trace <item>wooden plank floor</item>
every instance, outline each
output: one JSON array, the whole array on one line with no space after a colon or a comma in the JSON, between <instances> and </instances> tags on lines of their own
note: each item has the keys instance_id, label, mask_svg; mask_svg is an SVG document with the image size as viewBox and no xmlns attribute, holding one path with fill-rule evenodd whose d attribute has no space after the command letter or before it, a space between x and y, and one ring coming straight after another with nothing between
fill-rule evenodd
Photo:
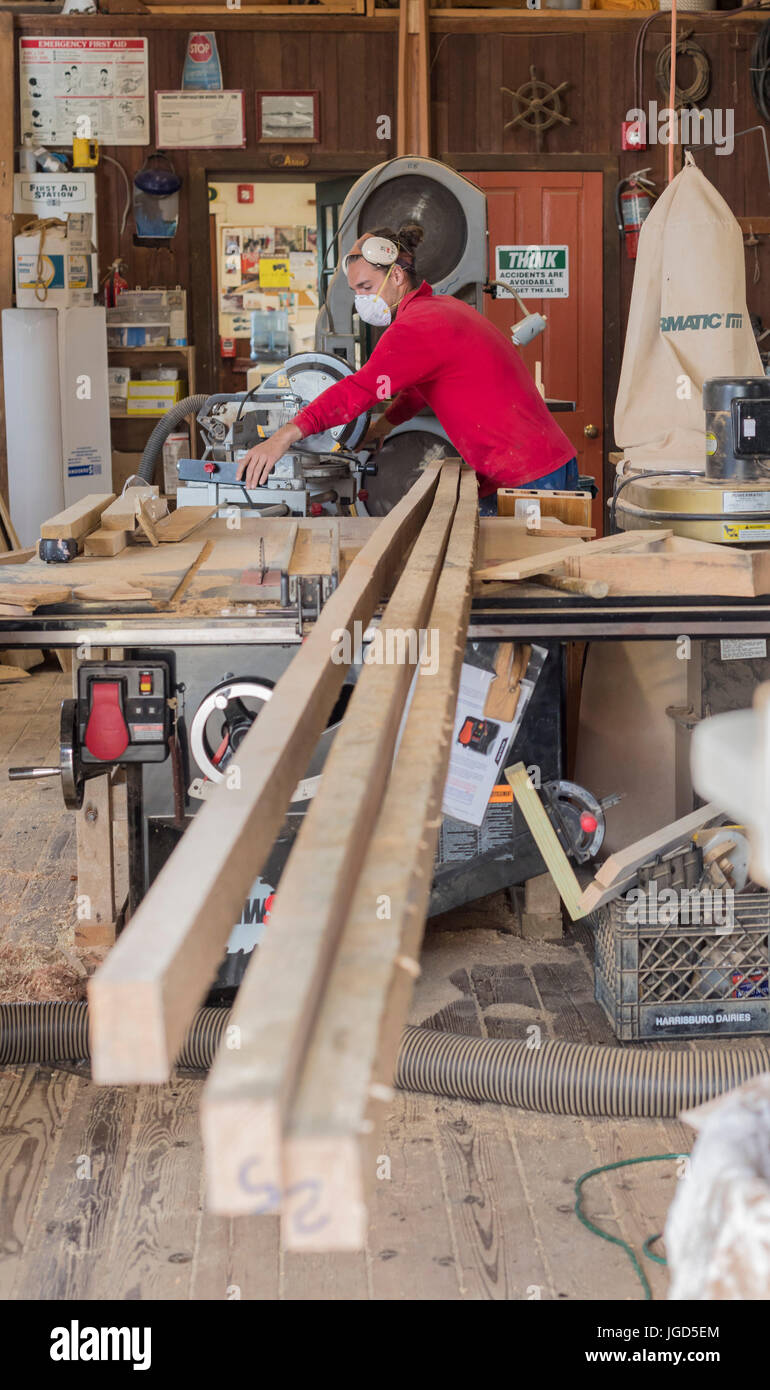
<instances>
[{"instance_id":1,"label":"wooden plank floor","mask_svg":"<svg viewBox=\"0 0 770 1390\"><path fill-rule=\"evenodd\" d=\"M689 1149L689 1133L678 1123L552 1117L399 1092L392 1103L379 1158L367 1246L359 1256L282 1255L275 1217L220 1219L204 1211L202 1158L197 1113L203 1079L181 1074L165 1087L98 1089L77 1068L15 1067L0 1069L0 1299L501 1300L640 1300L640 1286L623 1251L591 1235L574 1217L573 1184L582 1171L619 1158ZM441 919L428 933L411 1018L476 1036L524 1037L533 1025L546 1037L611 1042L610 1030L593 999L590 965L578 937L563 943L526 943L506 933L506 909L501 896ZM3 876L0 916L0 998L76 997L81 985L71 947L75 864L73 817L63 809L58 783L20 784L0 800L0 859ZM677 1180L675 1164L661 1162L594 1178L585 1195L588 1212L604 1229L629 1241L638 1252L647 1236L661 1229ZM69 693L69 679L47 668L22 684L0 688L0 777L8 764L56 760L58 702ZM666 1269L644 1262L656 1299L665 1297Z\"/></svg>"}]
</instances>

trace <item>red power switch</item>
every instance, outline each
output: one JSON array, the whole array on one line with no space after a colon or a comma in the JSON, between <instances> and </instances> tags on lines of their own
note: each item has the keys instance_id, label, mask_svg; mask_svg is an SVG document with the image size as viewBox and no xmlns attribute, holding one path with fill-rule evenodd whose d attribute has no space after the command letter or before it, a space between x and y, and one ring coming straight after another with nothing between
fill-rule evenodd
<instances>
[{"instance_id":1,"label":"red power switch","mask_svg":"<svg viewBox=\"0 0 770 1390\"><path fill-rule=\"evenodd\" d=\"M218 471L216 463L212 462L208 462L204 464L204 470L207 474L212 475Z\"/></svg>"},{"instance_id":2,"label":"red power switch","mask_svg":"<svg viewBox=\"0 0 770 1390\"><path fill-rule=\"evenodd\" d=\"M120 704L120 683L110 681L93 681L90 688L91 708L85 731L85 744L91 754L100 760L111 761L120 757L129 744L129 733Z\"/></svg>"}]
</instances>

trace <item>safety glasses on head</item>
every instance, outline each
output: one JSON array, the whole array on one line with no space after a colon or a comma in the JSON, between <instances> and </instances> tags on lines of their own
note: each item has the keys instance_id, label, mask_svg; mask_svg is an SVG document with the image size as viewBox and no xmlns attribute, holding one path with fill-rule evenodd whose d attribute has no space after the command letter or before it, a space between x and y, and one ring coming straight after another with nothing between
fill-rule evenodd
<instances>
[{"instance_id":1,"label":"safety glasses on head","mask_svg":"<svg viewBox=\"0 0 770 1390\"><path fill-rule=\"evenodd\" d=\"M373 265L383 268L394 265L399 255L399 248L391 239L381 237L369 236L363 243L358 252L350 252L343 257L342 266L344 273L347 273L350 263L361 258Z\"/></svg>"}]
</instances>

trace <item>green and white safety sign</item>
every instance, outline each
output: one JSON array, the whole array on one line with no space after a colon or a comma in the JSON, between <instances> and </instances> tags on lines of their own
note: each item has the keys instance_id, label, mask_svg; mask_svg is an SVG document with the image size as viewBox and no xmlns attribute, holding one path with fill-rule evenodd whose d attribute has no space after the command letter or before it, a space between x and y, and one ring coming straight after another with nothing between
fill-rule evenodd
<instances>
[{"instance_id":1,"label":"green and white safety sign","mask_svg":"<svg viewBox=\"0 0 770 1390\"><path fill-rule=\"evenodd\" d=\"M519 245L515 246L497 246L495 278L507 283L523 298L563 298L569 295L569 253L567 245ZM498 297L503 298L511 297L498 288Z\"/></svg>"}]
</instances>

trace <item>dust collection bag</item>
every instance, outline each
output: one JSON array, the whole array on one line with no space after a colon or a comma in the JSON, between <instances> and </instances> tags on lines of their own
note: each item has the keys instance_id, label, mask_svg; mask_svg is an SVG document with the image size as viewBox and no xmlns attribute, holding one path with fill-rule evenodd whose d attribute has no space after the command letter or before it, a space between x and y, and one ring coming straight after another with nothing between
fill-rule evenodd
<instances>
[{"instance_id":1,"label":"dust collection bag","mask_svg":"<svg viewBox=\"0 0 770 1390\"><path fill-rule=\"evenodd\" d=\"M700 171L688 151L685 166L656 201L641 230L614 421L615 439L633 469L705 469L705 423L701 395L704 380L716 376L762 376L763 367L750 322L746 302L744 245L741 230L727 203Z\"/></svg>"}]
</instances>

